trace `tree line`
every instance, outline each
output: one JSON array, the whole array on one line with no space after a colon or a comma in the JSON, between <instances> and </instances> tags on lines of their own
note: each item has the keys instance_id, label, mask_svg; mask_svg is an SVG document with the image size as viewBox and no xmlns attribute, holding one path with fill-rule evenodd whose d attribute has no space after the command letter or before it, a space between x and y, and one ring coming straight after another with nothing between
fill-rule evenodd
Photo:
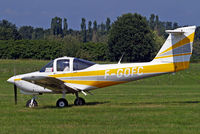
<instances>
[{"instance_id":1,"label":"tree line","mask_svg":"<svg viewBox=\"0 0 200 134\"><path fill-rule=\"evenodd\" d=\"M166 29L174 29L180 27L177 22L168 22L160 21L158 15L152 14L150 15L149 19L139 14L132 14L130 13L119 16L116 21L112 22L109 17L102 23L98 24L96 20L92 21L88 21L84 18L81 19L80 30L74 30L68 26L68 22L67 18L55 17L51 19L50 28L46 29L40 28L35 28L31 26L26 26L16 27L16 25L6 20L0 20L0 58L3 59L31 58L38 59L53 59L57 57L64 56L69 56L82 58L90 60L99 60L101 61L106 60L115 61L119 60L122 55L124 55L123 61L150 61L155 55L165 40L167 36L165 32ZM193 60L198 60L200 57L200 47L198 47L200 43L200 27L197 27L195 38L194 53Z\"/></svg>"}]
</instances>

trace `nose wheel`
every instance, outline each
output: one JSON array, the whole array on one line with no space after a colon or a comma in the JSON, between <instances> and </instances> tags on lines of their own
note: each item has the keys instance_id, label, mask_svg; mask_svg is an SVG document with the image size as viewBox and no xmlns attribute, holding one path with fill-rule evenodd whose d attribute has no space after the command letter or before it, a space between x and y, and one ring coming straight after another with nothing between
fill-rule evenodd
<instances>
[{"instance_id":1,"label":"nose wheel","mask_svg":"<svg viewBox=\"0 0 200 134\"><path fill-rule=\"evenodd\" d=\"M38 105L38 104L36 100L35 101L36 97L34 96L33 98L27 101L26 106L27 107L31 108L39 106Z\"/></svg>"}]
</instances>

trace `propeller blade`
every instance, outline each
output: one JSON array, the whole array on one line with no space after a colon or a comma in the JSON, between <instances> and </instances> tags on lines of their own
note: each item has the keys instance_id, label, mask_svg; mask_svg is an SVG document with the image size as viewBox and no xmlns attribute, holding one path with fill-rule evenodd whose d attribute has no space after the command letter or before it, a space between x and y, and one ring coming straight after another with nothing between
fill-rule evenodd
<instances>
[{"instance_id":1,"label":"propeller blade","mask_svg":"<svg viewBox=\"0 0 200 134\"><path fill-rule=\"evenodd\" d=\"M14 94L15 106L17 103L17 87L14 83Z\"/></svg>"}]
</instances>

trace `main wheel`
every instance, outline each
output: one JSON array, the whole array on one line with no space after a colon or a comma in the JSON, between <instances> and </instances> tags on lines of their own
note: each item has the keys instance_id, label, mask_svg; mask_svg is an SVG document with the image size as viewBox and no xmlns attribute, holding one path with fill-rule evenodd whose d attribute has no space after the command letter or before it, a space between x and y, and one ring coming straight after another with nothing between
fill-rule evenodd
<instances>
[{"instance_id":1,"label":"main wheel","mask_svg":"<svg viewBox=\"0 0 200 134\"><path fill-rule=\"evenodd\" d=\"M34 99L32 105L31 103L31 99L26 102L26 107L30 107L30 108L35 107L39 106L38 105L37 101L35 100Z\"/></svg>"},{"instance_id":2,"label":"main wheel","mask_svg":"<svg viewBox=\"0 0 200 134\"><path fill-rule=\"evenodd\" d=\"M75 103L73 104L78 106L79 104L79 106L84 105L85 105L85 100L83 98L79 97L80 98L76 98L74 102Z\"/></svg>"},{"instance_id":3,"label":"main wheel","mask_svg":"<svg viewBox=\"0 0 200 134\"><path fill-rule=\"evenodd\" d=\"M56 106L62 108L68 106L68 103L66 99L62 98L58 99L58 100L56 104Z\"/></svg>"}]
</instances>

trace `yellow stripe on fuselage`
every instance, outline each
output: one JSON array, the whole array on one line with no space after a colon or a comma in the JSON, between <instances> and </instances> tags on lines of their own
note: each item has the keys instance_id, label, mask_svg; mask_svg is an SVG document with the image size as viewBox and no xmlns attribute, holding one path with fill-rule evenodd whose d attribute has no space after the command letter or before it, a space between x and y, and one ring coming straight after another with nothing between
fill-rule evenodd
<instances>
[{"instance_id":1,"label":"yellow stripe on fuselage","mask_svg":"<svg viewBox=\"0 0 200 134\"><path fill-rule=\"evenodd\" d=\"M142 67L145 69L143 69L143 73L159 73L172 72L176 72L182 70L183 70L189 67L189 61L184 62L171 63L165 64L161 64L146 66Z\"/></svg>"},{"instance_id":2,"label":"yellow stripe on fuselage","mask_svg":"<svg viewBox=\"0 0 200 134\"><path fill-rule=\"evenodd\" d=\"M152 65L147 65L141 64L141 66L137 65L138 66L133 66L121 68L112 69L106 68L108 69L102 70L94 71L78 72L72 73L58 74L54 75L50 75L51 77L60 78L69 77L74 78L72 77L86 76L84 77L91 76L105 76L105 74L106 70L108 70L109 75L110 77L112 73L115 73L117 76L117 71L119 71L119 69L123 69L122 70L123 75L131 72L126 71L128 72L124 71L128 68L135 68L143 66L139 73L142 74L157 74L161 73L174 72L178 71L183 70L189 67L189 62L179 62L177 63L158 64ZM124 83L125 83L131 80L120 79L118 79L122 81L115 81L111 79L103 81L93 80L86 80L82 79L84 80L62 80L67 83L84 85L91 86L95 87L100 88L113 85ZM137 78L137 74L136 74L131 75ZM129 75L130 77L132 76L130 75ZM139 76L142 77L142 75Z\"/></svg>"},{"instance_id":3,"label":"yellow stripe on fuselage","mask_svg":"<svg viewBox=\"0 0 200 134\"><path fill-rule=\"evenodd\" d=\"M164 51L158 54L160 54L160 55L171 50L184 45L189 43L193 42L195 33L192 33L192 34L183 39L170 47Z\"/></svg>"},{"instance_id":4,"label":"yellow stripe on fuselage","mask_svg":"<svg viewBox=\"0 0 200 134\"><path fill-rule=\"evenodd\" d=\"M181 65L183 65L184 64L188 66L189 64L189 62L181 62L177 63L169 63L163 64L147 65L142 64L140 65L134 66L134 63L132 67L131 65L128 67L112 69L107 68L103 70L91 71L79 72L67 73L51 75L48 76L57 78L68 77L75 77L92 76L103 76L105 75L105 71L108 70L110 74L114 73L116 74L119 69L122 69L123 70L127 68L137 68L142 66L144 68L140 70L142 73L157 73L172 72L176 71L175 66L176 64L176 66L180 66L179 69L180 67L181 69ZM182 69L186 69L184 68L182 68Z\"/></svg>"},{"instance_id":5,"label":"yellow stripe on fuselage","mask_svg":"<svg viewBox=\"0 0 200 134\"><path fill-rule=\"evenodd\" d=\"M173 65L173 63L157 65L144 66L143 69L143 73L161 73L170 72L179 71L185 69L189 66L189 62L180 62L178 63L174 63ZM63 80L64 82L74 84L78 84L92 86L100 88L113 85L124 83L128 82L130 80L124 81L126 80L122 81L103 81L93 80L95 81L89 80ZM111 73L115 70L113 69Z\"/></svg>"}]
</instances>

